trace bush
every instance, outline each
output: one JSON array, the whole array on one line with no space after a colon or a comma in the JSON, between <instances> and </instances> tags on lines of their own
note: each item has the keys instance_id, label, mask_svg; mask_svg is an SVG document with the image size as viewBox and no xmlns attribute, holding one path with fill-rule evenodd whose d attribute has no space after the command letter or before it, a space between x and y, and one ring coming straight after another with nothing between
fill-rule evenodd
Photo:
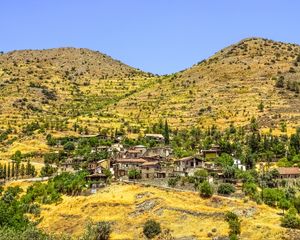
<instances>
[{"instance_id":1,"label":"bush","mask_svg":"<svg viewBox=\"0 0 300 240\"><path fill-rule=\"evenodd\" d=\"M297 215L297 210L295 208L291 208L284 216L285 217L281 218L281 226L288 228L300 229L300 219Z\"/></svg>"},{"instance_id":2,"label":"bush","mask_svg":"<svg viewBox=\"0 0 300 240\"><path fill-rule=\"evenodd\" d=\"M252 197L256 195L255 194L257 193L257 185L254 183L244 183L243 186L243 192L247 195Z\"/></svg>"},{"instance_id":3,"label":"bush","mask_svg":"<svg viewBox=\"0 0 300 240\"><path fill-rule=\"evenodd\" d=\"M111 224L108 222L103 221L99 222L96 224L90 221L89 221L86 227L85 233L83 235L80 239L81 240L108 240L111 232Z\"/></svg>"},{"instance_id":4,"label":"bush","mask_svg":"<svg viewBox=\"0 0 300 240\"><path fill-rule=\"evenodd\" d=\"M213 187L211 185L208 181L204 181L200 186L200 195L205 198L208 198L212 196L214 191L213 192Z\"/></svg>"},{"instance_id":5,"label":"bush","mask_svg":"<svg viewBox=\"0 0 300 240\"><path fill-rule=\"evenodd\" d=\"M128 178L131 179L140 179L141 178L141 174L140 171L139 171L136 169L132 169L128 171Z\"/></svg>"},{"instance_id":6,"label":"bush","mask_svg":"<svg viewBox=\"0 0 300 240\"><path fill-rule=\"evenodd\" d=\"M232 184L226 183L222 183L224 184L220 184L217 191L220 195L221 194L228 195L235 192L235 188Z\"/></svg>"},{"instance_id":7,"label":"bush","mask_svg":"<svg viewBox=\"0 0 300 240\"><path fill-rule=\"evenodd\" d=\"M168 180L168 185L169 187L173 187L174 188L177 184L179 180L179 178L171 178L169 179Z\"/></svg>"},{"instance_id":8,"label":"bush","mask_svg":"<svg viewBox=\"0 0 300 240\"><path fill-rule=\"evenodd\" d=\"M97 238L95 239L100 240L108 240L111 232L111 227L110 223L102 221L97 224Z\"/></svg>"},{"instance_id":9,"label":"bush","mask_svg":"<svg viewBox=\"0 0 300 240\"><path fill-rule=\"evenodd\" d=\"M278 88L283 88L284 86L284 77L282 76L280 76L276 82L275 86Z\"/></svg>"},{"instance_id":10,"label":"bush","mask_svg":"<svg viewBox=\"0 0 300 240\"><path fill-rule=\"evenodd\" d=\"M143 230L144 235L148 238L151 239L155 237L156 236L161 233L161 228L159 223L154 220L148 220L145 224Z\"/></svg>"},{"instance_id":11,"label":"bush","mask_svg":"<svg viewBox=\"0 0 300 240\"><path fill-rule=\"evenodd\" d=\"M237 235L239 235L241 231L240 229L241 225L241 223L238 218L238 217L235 213L231 212L227 212L225 215L225 220L228 222L230 231L229 234L230 239L237 239Z\"/></svg>"},{"instance_id":12,"label":"bush","mask_svg":"<svg viewBox=\"0 0 300 240\"><path fill-rule=\"evenodd\" d=\"M64 146L64 150L67 151L71 151L75 150L75 146L74 143L70 142L67 142Z\"/></svg>"}]
</instances>

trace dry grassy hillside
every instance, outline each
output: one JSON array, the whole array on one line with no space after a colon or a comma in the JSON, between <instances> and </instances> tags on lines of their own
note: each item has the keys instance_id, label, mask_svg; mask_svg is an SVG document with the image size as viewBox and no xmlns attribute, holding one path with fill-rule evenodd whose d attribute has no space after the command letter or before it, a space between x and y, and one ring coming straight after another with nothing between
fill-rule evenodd
<instances>
[{"instance_id":1,"label":"dry grassy hillside","mask_svg":"<svg viewBox=\"0 0 300 240\"><path fill-rule=\"evenodd\" d=\"M68 233L78 235L84 230L85 224L88 219L95 221L110 221L112 224L112 234L111 239L144 239L142 232L143 225L147 219L151 218L160 222L164 231L168 230L170 231L159 239L210 239L217 236L227 236L229 230L227 222L223 219L225 211L233 211L239 215L242 221L241 235L241 239L254 239L258 240L263 239L275 240L280 239L296 239L290 237L286 229L280 227L280 210L272 209L263 205L258 205L253 202L245 202L235 199L215 196L211 199L205 200L201 199L197 193L166 191L151 187L143 187L135 185L127 185L113 184L94 195L87 197L64 197L63 202L58 205L44 205L42 212L42 220L39 227L47 231L57 233ZM297 236L297 231L295 231L293 236ZM213 234L209 237L209 233Z\"/></svg>"},{"instance_id":2,"label":"dry grassy hillside","mask_svg":"<svg viewBox=\"0 0 300 240\"><path fill-rule=\"evenodd\" d=\"M144 127L149 123L156 122L161 118L168 118L171 125L178 127L187 127L192 125L205 126L215 124L223 127L232 122L242 125L246 125L252 116L258 116L262 124L266 127L278 127L279 121L286 121L290 129L298 125L300 121L300 99L299 95L300 69L300 46L251 37L220 51L210 58L195 65L190 68L172 75L158 77L130 67L103 54L85 49L64 48L45 50L28 50L11 52L0 55L0 130L11 126L15 128L10 137L21 138L18 134L26 124L36 121L44 124L47 130L53 129L66 135L72 134L74 122L78 122L82 127L88 127L91 132L98 132L100 128L117 128L138 125ZM279 78L283 78L282 88L275 86ZM263 109L258 109L259 104L263 104Z\"/></svg>"},{"instance_id":3,"label":"dry grassy hillside","mask_svg":"<svg viewBox=\"0 0 300 240\"><path fill-rule=\"evenodd\" d=\"M155 121L158 116L169 119L172 124L179 126L188 126L195 124L204 126L214 124L225 126L231 122L243 125L247 124L252 116L259 116L261 122L267 127L276 126L280 120L288 121L291 126L299 125L300 119L300 105L299 88L300 80L299 76L300 70L299 62L300 46L291 44L282 43L264 39L251 38L242 41L220 51L210 58L199 63L188 69L170 76L161 77L158 83L154 86L120 101L117 105L115 113L125 117L132 115L132 119L139 119L143 121ZM276 80L281 76L285 77L284 88L275 88ZM287 85L295 82L299 90L287 89ZM262 102L264 108L263 112L259 110L258 105Z\"/></svg>"},{"instance_id":4,"label":"dry grassy hillside","mask_svg":"<svg viewBox=\"0 0 300 240\"><path fill-rule=\"evenodd\" d=\"M136 91L143 89L153 82L152 75L130 67L106 55L85 49L61 48L60 49L15 51L0 55L0 127L6 127L9 125L19 127L37 119L50 122L56 120L68 124L67 120L79 117L88 117L92 122L99 117L103 117L110 120L115 117L111 115L105 110L106 105L113 104L119 100L128 96Z\"/></svg>"}]
</instances>

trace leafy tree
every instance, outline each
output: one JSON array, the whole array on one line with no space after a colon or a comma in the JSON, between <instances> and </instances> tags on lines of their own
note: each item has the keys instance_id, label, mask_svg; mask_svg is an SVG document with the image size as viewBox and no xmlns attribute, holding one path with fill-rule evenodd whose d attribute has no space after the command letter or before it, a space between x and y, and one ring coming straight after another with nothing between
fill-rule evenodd
<instances>
[{"instance_id":1,"label":"leafy tree","mask_svg":"<svg viewBox=\"0 0 300 240\"><path fill-rule=\"evenodd\" d=\"M279 208L283 210L283 215L284 213L284 211L290 208L291 204L287 199L283 198L281 198L278 203Z\"/></svg>"},{"instance_id":2,"label":"leafy tree","mask_svg":"<svg viewBox=\"0 0 300 240\"><path fill-rule=\"evenodd\" d=\"M224 168L229 166L233 166L234 161L233 160L233 159L229 154L223 153L222 152L221 156L216 159L216 163L219 165L220 165Z\"/></svg>"},{"instance_id":3,"label":"leafy tree","mask_svg":"<svg viewBox=\"0 0 300 240\"><path fill-rule=\"evenodd\" d=\"M75 150L75 146L73 142L67 142L64 146L64 150L67 151L71 151Z\"/></svg>"},{"instance_id":4,"label":"leafy tree","mask_svg":"<svg viewBox=\"0 0 300 240\"><path fill-rule=\"evenodd\" d=\"M139 171L136 169L132 169L128 171L128 175L129 179L137 179L141 178L141 174L140 171Z\"/></svg>"},{"instance_id":5,"label":"leafy tree","mask_svg":"<svg viewBox=\"0 0 300 240\"><path fill-rule=\"evenodd\" d=\"M247 182L243 184L243 192L247 195L253 197L257 192L257 185L255 183L251 182Z\"/></svg>"},{"instance_id":6,"label":"leafy tree","mask_svg":"<svg viewBox=\"0 0 300 240\"><path fill-rule=\"evenodd\" d=\"M201 185L200 183L199 192L200 190L200 195L205 198L210 198L213 194L214 191L212 186L211 185L208 181L204 181Z\"/></svg>"}]
</instances>

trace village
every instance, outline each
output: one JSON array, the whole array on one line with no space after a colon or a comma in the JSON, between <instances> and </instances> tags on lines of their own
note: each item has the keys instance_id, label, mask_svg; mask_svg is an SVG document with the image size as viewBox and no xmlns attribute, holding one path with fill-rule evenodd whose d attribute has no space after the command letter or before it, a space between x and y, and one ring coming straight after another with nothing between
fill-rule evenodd
<instances>
[{"instance_id":1,"label":"village","mask_svg":"<svg viewBox=\"0 0 300 240\"><path fill-rule=\"evenodd\" d=\"M219 145L212 144L209 149L199 149L197 153L188 157L177 158L174 156L172 147L165 145L165 137L161 134L145 134L144 138L155 143L154 147L147 147L144 145L137 145L126 148L121 142L119 137L111 146L99 146L91 150L92 153L103 151L107 153L107 158L103 159L96 159L86 162L83 157L79 157L69 158L64 162L59 163L58 172L72 172L76 169L86 169L90 174L85 178L94 183L92 191L94 194L96 187L105 186L109 179L116 181L122 181L147 184L164 187L174 187L189 190L198 190L195 186L193 178L200 178L200 182L207 181L211 184L229 183L235 185L238 189L242 184L242 180L235 177L229 172L233 170L242 173L248 170L241 160L222 152ZM261 174L272 170L276 172L275 177L278 184L282 181L286 181L291 185L296 185L300 176L300 169L297 167L278 167L274 164L270 167L267 163L261 162L256 166L258 172ZM228 160L227 166L219 162L222 157ZM94 135L83 137L86 138L93 138L100 136ZM231 169L228 173L228 166Z\"/></svg>"}]
</instances>

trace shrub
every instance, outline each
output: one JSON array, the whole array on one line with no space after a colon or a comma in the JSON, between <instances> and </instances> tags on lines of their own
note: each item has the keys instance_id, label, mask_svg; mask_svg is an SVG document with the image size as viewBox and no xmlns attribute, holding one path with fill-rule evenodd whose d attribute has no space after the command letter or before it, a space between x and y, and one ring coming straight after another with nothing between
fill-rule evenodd
<instances>
[{"instance_id":1,"label":"shrub","mask_svg":"<svg viewBox=\"0 0 300 240\"><path fill-rule=\"evenodd\" d=\"M227 212L225 215L225 220L228 222L230 231L229 234L230 239L237 239L237 235L239 235L241 231L240 229L241 225L241 223L238 218L238 217L235 213L231 212Z\"/></svg>"},{"instance_id":2,"label":"shrub","mask_svg":"<svg viewBox=\"0 0 300 240\"><path fill-rule=\"evenodd\" d=\"M132 169L128 171L128 178L131 179L137 179L141 178L141 174L140 171L139 171L136 169Z\"/></svg>"},{"instance_id":3,"label":"shrub","mask_svg":"<svg viewBox=\"0 0 300 240\"><path fill-rule=\"evenodd\" d=\"M222 183L224 184L220 184L217 191L220 195L221 194L228 195L235 192L235 188L232 184L226 183Z\"/></svg>"},{"instance_id":4,"label":"shrub","mask_svg":"<svg viewBox=\"0 0 300 240\"><path fill-rule=\"evenodd\" d=\"M179 180L179 178L171 178L169 179L168 180L168 185L169 187L173 187L174 188L177 184Z\"/></svg>"},{"instance_id":5,"label":"shrub","mask_svg":"<svg viewBox=\"0 0 300 240\"><path fill-rule=\"evenodd\" d=\"M97 224L97 235L96 239L99 240L108 240L111 232L111 226L109 222L106 222L102 221Z\"/></svg>"},{"instance_id":6,"label":"shrub","mask_svg":"<svg viewBox=\"0 0 300 240\"><path fill-rule=\"evenodd\" d=\"M64 150L67 151L71 151L75 150L75 146L74 143L70 142L67 142L64 146Z\"/></svg>"},{"instance_id":7,"label":"shrub","mask_svg":"<svg viewBox=\"0 0 300 240\"><path fill-rule=\"evenodd\" d=\"M208 198L212 196L214 191L213 192L213 187L211 185L208 181L204 181L201 185L200 183L200 195L203 197Z\"/></svg>"},{"instance_id":8,"label":"shrub","mask_svg":"<svg viewBox=\"0 0 300 240\"><path fill-rule=\"evenodd\" d=\"M96 223L96 224L90 221L89 221L86 227L86 228L85 232L81 238L78 239L83 240L108 240L110 236L111 230L111 224L108 222L103 221Z\"/></svg>"},{"instance_id":9,"label":"shrub","mask_svg":"<svg viewBox=\"0 0 300 240\"><path fill-rule=\"evenodd\" d=\"M161 233L161 228L159 223L154 220L148 220L145 224L143 228L143 232L146 237L150 239L154 238L156 236Z\"/></svg>"},{"instance_id":10,"label":"shrub","mask_svg":"<svg viewBox=\"0 0 300 240\"><path fill-rule=\"evenodd\" d=\"M291 228L300 229L300 219L297 215L297 210L295 208L291 208L284 216L285 217L281 218L281 226L288 228Z\"/></svg>"},{"instance_id":11,"label":"shrub","mask_svg":"<svg viewBox=\"0 0 300 240\"><path fill-rule=\"evenodd\" d=\"M284 78L285 77L281 76L277 79L275 86L278 88L283 88L284 86Z\"/></svg>"},{"instance_id":12,"label":"shrub","mask_svg":"<svg viewBox=\"0 0 300 240\"><path fill-rule=\"evenodd\" d=\"M254 183L244 183L243 186L243 192L247 195L253 197L257 192L257 185Z\"/></svg>"}]
</instances>

